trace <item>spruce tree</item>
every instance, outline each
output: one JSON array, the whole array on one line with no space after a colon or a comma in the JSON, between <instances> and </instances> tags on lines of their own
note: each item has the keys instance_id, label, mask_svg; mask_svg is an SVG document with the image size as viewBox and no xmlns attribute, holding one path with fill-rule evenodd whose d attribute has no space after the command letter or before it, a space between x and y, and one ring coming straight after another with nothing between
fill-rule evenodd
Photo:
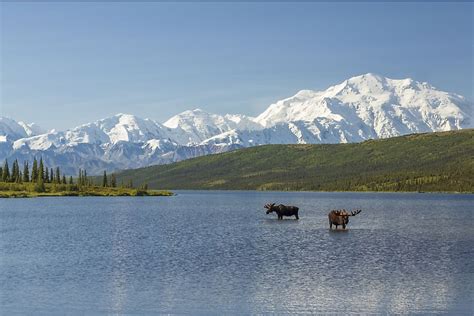
<instances>
[{"instance_id":1,"label":"spruce tree","mask_svg":"<svg viewBox=\"0 0 474 316\"><path fill-rule=\"evenodd\" d=\"M21 183L22 177L22 175L19 163L17 159L15 161L17 171L16 172L16 178L18 182L18 179Z\"/></svg>"},{"instance_id":2,"label":"spruce tree","mask_svg":"<svg viewBox=\"0 0 474 316\"><path fill-rule=\"evenodd\" d=\"M61 182L60 168L58 167L56 167L55 176L56 178L55 183L60 184Z\"/></svg>"},{"instance_id":3,"label":"spruce tree","mask_svg":"<svg viewBox=\"0 0 474 316\"><path fill-rule=\"evenodd\" d=\"M45 180L44 174L45 170L42 157L40 159L38 171L38 178L41 178L43 181L44 184L44 178Z\"/></svg>"},{"instance_id":4,"label":"spruce tree","mask_svg":"<svg viewBox=\"0 0 474 316\"><path fill-rule=\"evenodd\" d=\"M44 183L50 182L49 181L49 168L45 165L47 164L42 165L44 166L43 177Z\"/></svg>"},{"instance_id":5,"label":"spruce tree","mask_svg":"<svg viewBox=\"0 0 474 316\"><path fill-rule=\"evenodd\" d=\"M38 167L36 158L34 158L32 169L31 180L33 182L37 182L38 178Z\"/></svg>"},{"instance_id":6,"label":"spruce tree","mask_svg":"<svg viewBox=\"0 0 474 316\"><path fill-rule=\"evenodd\" d=\"M29 174L29 168L28 161L26 161L24 162L23 175L23 182L28 182L30 181Z\"/></svg>"},{"instance_id":7,"label":"spruce tree","mask_svg":"<svg viewBox=\"0 0 474 316\"><path fill-rule=\"evenodd\" d=\"M73 182L73 178L71 175L69 178L69 184L71 185L75 184Z\"/></svg>"},{"instance_id":8,"label":"spruce tree","mask_svg":"<svg viewBox=\"0 0 474 316\"><path fill-rule=\"evenodd\" d=\"M3 167L0 166L0 181L3 181L3 178L2 180L3 176Z\"/></svg>"},{"instance_id":9,"label":"spruce tree","mask_svg":"<svg viewBox=\"0 0 474 316\"><path fill-rule=\"evenodd\" d=\"M45 183L49 183L50 181L49 173L49 169L46 167L45 166L44 177L44 181Z\"/></svg>"},{"instance_id":10,"label":"spruce tree","mask_svg":"<svg viewBox=\"0 0 474 316\"><path fill-rule=\"evenodd\" d=\"M5 182L9 182L10 180L10 173L7 159L5 159L3 170L2 177L2 181Z\"/></svg>"},{"instance_id":11,"label":"spruce tree","mask_svg":"<svg viewBox=\"0 0 474 316\"><path fill-rule=\"evenodd\" d=\"M22 179L21 178L21 172L18 161L19 160L15 159L16 170L15 175L15 181L18 183L20 183Z\"/></svg>"},{"instance_id":12,"label":"spruce tree","mask_svg":"<svg viewBox=\"0 0 474 316\"><path fill-rule=\"evenodd\" d=\"M63 173L62 180L62 184L67 184L66 177Z\"/></svg>"},{"instance_id":13,"label":"spruce tree","mask_svg":"<svg viewBox=\"0 0 474 316\"><path fill-rule=\"evenodd\" d=\"M103 187L107 187L108 186L107 175L105 169L104 171L102 185Z\"/></svg>"},{"instance_id":14,"label":"spruce tree","mask_svg":"<svg viewBox=\"0 0 474 316\"><path fill-rule=\"evenodd\" d=\"M79 168L78 180L77 181L79 186L83 185L82 184L82 169Z\"/></svg>"},{"instance_id":15,"label":"spruce tree","mask_svg":"<svg viewBox=\"0 0 474 316\"><path fill-rule=\"evenodd\" d=\"M11 173L10 180L12 182L16 182L16 171L17 173L15 161L13 161Z\"/></svg>"},{"instance_id":16,"label":"spruce tree","mask_svg":"<svg viewBox=\"0 0 474 316\"><path fill-rule=\"evenodd\" d=\"M12 170L10 180L11 182L15 182L17 181L18 171L19 171L17 167L17 160L15 160L12 165Z\"/></svg>"},{"instance_id":17,"label":"spruce tree","mask_svg":"<svg viewBox=\"0 0 474 316\"><path fill-rule=\"evenodd\" d=\"M43 179L40 177L38 177L38 180L36 184L35 185L35 191L38 192L45 192L45 188Z\"/></svg>"},{"instance_id":18,"label":"spruce tree","mask_svg":"<svg viewBox=\"0 0 474 316\"><path fill-rule=\"evenodd\" d=\"M111 187L115 188L116 186L116 177L114 173L112 173L111 178L111 179L110 183Z\"/></svg>"}]
</instances>

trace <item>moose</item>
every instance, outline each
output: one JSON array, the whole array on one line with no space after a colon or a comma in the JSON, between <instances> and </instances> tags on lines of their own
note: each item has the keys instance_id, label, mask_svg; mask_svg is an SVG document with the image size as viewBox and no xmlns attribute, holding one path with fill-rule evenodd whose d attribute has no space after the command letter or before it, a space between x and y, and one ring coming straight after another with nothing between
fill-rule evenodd
<instances>
[{"instance_id":1,"label":"moose","mask_svg":"<svg viewBox=\"0 0 474 316\"><path fill-rule=\"evenodd\" d=\"M344 209L342 210L333 210L328 214L330 229L332 229L332 227L333 223L336 227L336 230L340 224L341 225L344 230L349 222L349 216L354 216L360 213L361 211L362 210L357 210L349 212Z\"/></svg>"},{"instance_id":2,"label":"moose","mask_svg":"<svg viewBox=\"0 0 474 316\"><path fill-rule=\"evenodd\" d=\"M273 212L277 213L278 217L278 220L282 220L284 215L285 216L295 216L297 221L299 218L298 214L299 208L295 206L286 206L282 204L275 206L275 203L269 203L263 207L267 209L266 214L269 214Z\"/></svg>"}]
</instances>

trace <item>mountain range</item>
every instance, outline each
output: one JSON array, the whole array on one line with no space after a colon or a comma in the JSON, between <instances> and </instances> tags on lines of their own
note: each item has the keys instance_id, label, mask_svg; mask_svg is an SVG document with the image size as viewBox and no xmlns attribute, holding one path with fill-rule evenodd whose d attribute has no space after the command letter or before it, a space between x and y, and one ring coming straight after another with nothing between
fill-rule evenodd
<instances>
[{"instance_id":1,"label":"mountain range","mask_svg":"<svg viewBox=\"0 0 474 316\"><path fill-rule=\"evenodd\" d=\"M323 91L301 90L293 96L270 105L265 111L256 117L234 114L221 115L208 113L200 109L185 111L162 123L128 114L120 114L76 127L65 131L45 131L35 124L29 124L0 116L0 159L32 160L34 156L43 158L47 166L59 166L67 174L75 175L79 168L87 169L90 174L97 174L105 170L110 171L142 167L157 164L165 164L204 155L223 152L239 148L270 144L295 144L348 143L359 142L370 139L386 138L415 133L436 132L472 128L472 102L459 95L442 91L424 82L418 82L411 79L395 80L369 73L348 79Z\"/></svg>"}]
</instances>

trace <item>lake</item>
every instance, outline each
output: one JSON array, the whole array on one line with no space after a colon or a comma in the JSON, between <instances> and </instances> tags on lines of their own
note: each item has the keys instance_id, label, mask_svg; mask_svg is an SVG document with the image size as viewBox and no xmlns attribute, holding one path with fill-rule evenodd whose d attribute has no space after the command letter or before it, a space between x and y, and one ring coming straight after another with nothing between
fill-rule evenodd
<instances>
[{"instance_id":1,"label":"lake","mask_svg":"<svg viewBox=\"0 0 474 316\"><path fill-rule=\"evenodd\" d=\"M474 310L474 195L373 193L353 193L178 191L175 197L66 197L0 200L0 314L42 314L154 313L203 314L302 313L371 313L472 314ZM347 231L329 231L327 212L335 208L362 209L362 213L351 218ZM275 214L266 215L262 205L269 202L300 206L300 220L288 219L278 221Z\"/></svg>"}]
</instances>

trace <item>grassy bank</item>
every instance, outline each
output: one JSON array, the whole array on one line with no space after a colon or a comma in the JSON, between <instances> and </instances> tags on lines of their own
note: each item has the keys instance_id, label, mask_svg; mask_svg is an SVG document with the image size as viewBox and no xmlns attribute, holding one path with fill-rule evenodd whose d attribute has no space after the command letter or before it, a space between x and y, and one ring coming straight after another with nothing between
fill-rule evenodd
<instances>
[{"instance_id":1,"label":"grassy bank","mask_svg":"<svg viewBox=\"0 0 474 316\"><path fill-rule=\"evenodd\" d=\"M160 190L148 190L129 188L118 188L94 186L82 186L63 184L44 184L44 192L38 192L37 185L30 183L19 184L17 183L0 183L0 198L17 198L36 197L59 196L102 196L106 197L117 196L171 196L174 194L170 191Z\"/></svg>"}]
</instances>

